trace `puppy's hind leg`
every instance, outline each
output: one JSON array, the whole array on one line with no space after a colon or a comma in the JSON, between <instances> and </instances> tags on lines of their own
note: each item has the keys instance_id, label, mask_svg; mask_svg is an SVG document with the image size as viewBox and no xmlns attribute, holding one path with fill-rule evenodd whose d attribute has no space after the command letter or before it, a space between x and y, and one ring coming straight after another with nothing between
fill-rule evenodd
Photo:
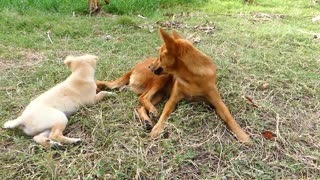
<instances>
[{"instance_id":1,"label":"puppy's hind leg","mask_svg":"<svg viewBox=\"0 0 320 180\"><path fill-rule=\"evenodd\" d=\"M82 140L79 138L73 138L65 137L63 134L63 132L67 125L68 120L66 116L63 112L56 110L55 109L54 115L54 119L52 119L53 124L52 122L51 131L49 137L49 139L59 142L67 144L76 143L80 142Z\"/></svg>"},{"instance_id":2,"label":"puppy's hind leg","mask_svg":"<svg viewBox=\"0 0 320 180\"><path fill-rule=\"evenodd\" d=\"M48 138L50 133L50 130L47 130L33 137L33 140L37 143L45 147L46 148L50 148L48 147L54 148L58 148L64 146L61 143L53 141L52 140Z\"/></svg>"},{"instance_id":3,"label":"puppy's hind leg","mask_svg":"<svg viewBox=\"0 0 320 180\"><path fill-rule=\"evenodd\" d=\"M7 128L5 129L10 128L15 128L21 125L22 125L23 121L22 117L21 116L19 117L18 118L14 120L10 120L6 122L5 123L3 126L3 128Z\"/></svg>"},{"instance_id":4,"label":"puppy's hind leg","mask_svg":"<svg viewBox=\"0 0 320 180\"><path fill-rule=\"evenodd\" d=\"M70 144L77 143L81 142L81 139L79 138L73 138L67 137L63 135L63 131L65 128L65 126L59 125L55 125L52 129L50 134L49 137L50 139L66 144Z\"/></svg>"}]
</instances>

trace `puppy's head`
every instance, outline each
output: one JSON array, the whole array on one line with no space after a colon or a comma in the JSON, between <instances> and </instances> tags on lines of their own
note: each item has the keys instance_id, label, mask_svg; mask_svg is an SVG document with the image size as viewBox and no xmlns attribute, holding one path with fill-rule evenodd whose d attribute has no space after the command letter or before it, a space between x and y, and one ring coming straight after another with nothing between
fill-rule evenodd
<instances>
[{"instance_id":1,"label":"puppy's head","mask_svg":"<svg viewBox=\"0 0 320 180\"><path fill-rule=\"evenodd\" d=\"M164 42L160 49L159 57L150 64L149 69L158 75L161 74L170 73L168 74L173 73L174 69L175 69L176 63L180 55L181 48L180 41L184 39L175 31L172 31L172 36L171 36L166 32L162 29L160 27L160 34Z\"/></svg>"},{"instance_id":2,"label":"puppy's head","mask_svg":"<svg viewBox=\"0 0 320 180\"><path fill-rule=\"evenodd\" d=\"M64 64L65 64L70 68L72 72L76 71L78 68L85 67L89 67L95 69L96 67L96 62L98 59L98 57L97 56L86 54L88 55L78 56L67 56L65 60L64 59Z\"/></svg>"}]
</instances>

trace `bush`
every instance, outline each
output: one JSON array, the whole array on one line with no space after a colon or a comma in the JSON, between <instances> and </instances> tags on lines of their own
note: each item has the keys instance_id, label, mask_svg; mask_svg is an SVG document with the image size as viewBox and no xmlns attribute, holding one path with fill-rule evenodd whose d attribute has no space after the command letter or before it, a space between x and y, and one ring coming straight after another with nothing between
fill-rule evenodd
<instances>
[{"instance_id":1,"label":"bush","mask_svg":"<svg viewBox=\"0 0 320 180\"><path fill-rule=\"evenodd\" d=\"M83 12L87 11L88 7L86 6L88 5L87 0L1 0L0 3L0 10L8 9L9 10L15 10L20 13L23 14L29 12L27 11L32 11L37 10L45 12L62 13L70 13L70 15L73 11L78 12Z\"/></svg>"},{"instance_id":2,"label":"bush","mask_svg":"<svg viewBox=\"0 0 320 180\"><path fill-rule=\"evenodd\" d=\"M158 9L167 8L174 6L178 6L176 5L183 6L193 4L199 4L206 1L207 0L111 0L108 9L109 12L117 14L125 14L129 15L134 14L140 14L145 16L149 16L154 14Z\"/></svg>"}]
</instances>

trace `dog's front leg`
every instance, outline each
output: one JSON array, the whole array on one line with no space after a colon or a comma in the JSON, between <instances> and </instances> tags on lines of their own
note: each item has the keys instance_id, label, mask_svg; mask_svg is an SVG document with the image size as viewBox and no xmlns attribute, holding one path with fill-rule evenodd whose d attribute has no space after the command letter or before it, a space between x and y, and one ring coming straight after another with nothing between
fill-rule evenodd
<instances>
[{"instance_id":1,"label":"dog's front leg","mask_svg":"<svg viewBox=\"0 0 320 180\"><path fill-rule=\"evenodd\" d=\"M106 95L113 95L116 93L104 91L100 91L97 95L96 93L95 99L95 103L97 103L103 99Z\"/></svg>"},{"instance_id":2,"label":"dog's front leg","mask_svg":"<svg viewBox=\"0 0 320 180\"><path fill-rule=\"evenodd\" d=\"M157 123L153 128L151 132L151 137L154 138L158 137L161 132L162 132L164 128L164 124L167 119L171 113L175 108L177 103L183 98L183 94L178 90L177 84L175 84L172 90L171 95L169 99L165 105L164 109L160 117L160 118Z\"/></svg>"},{"instance_id":3,"label":"dog's front leg","mask_svg":"<svg viewBox=\"0 0 320 180\"><path fill-rule=\"evenodd\" d=\"M211 105L215 107L218 114L225 122L236 136L239 141L247 144L251 144L251 142L249 136L243 131L239 125L233 118L230 112L227 107L222 100L219 92L216 86L214 89L208 93L207 98Z\"/></svg>"}]
</instances>

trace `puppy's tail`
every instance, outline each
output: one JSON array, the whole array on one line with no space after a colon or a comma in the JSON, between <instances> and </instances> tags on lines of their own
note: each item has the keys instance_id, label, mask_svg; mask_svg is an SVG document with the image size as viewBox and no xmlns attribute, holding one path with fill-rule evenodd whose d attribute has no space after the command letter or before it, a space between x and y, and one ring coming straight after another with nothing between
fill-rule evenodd
<instances>
[{"instance_id":1,"label":"puppy's tail","mask_svg":"<svg viewBox=\"0 0 320 180\"><path fill-rule=\"evenodd\" d=\"M23 120L21 116L19 117L18 118L14 120L10 120L6 122L5 123L3 126L3 128L7 128L5 129L10 128L15 128L21 125L22 125Z\"/></svg>"}]
</instances>

